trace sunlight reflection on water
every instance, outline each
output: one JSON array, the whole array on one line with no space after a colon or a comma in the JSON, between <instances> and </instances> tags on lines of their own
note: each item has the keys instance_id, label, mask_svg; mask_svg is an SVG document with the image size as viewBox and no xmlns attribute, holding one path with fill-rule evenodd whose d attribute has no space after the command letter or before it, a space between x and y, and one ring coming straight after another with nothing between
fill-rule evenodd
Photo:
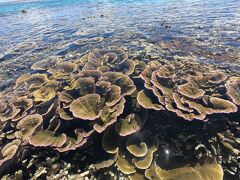
<instances>
[{"instance_id":1,"label":"sunlight reflection on water","mask_svg":"<svg viewBox=\"0 0 240 180\"><path fill-rule=\"evenodd\" d=\"M38 1L27 3L21 3L6 5L0 5L0 66L2 70L1 74L6 73L12 65L16 65L26 59L28 59L27 63L31 64L38 60L51 55L63 54L72 51L81 53L84 51L95 47L95 44L89 47L77 48L70 44L80 38L99 36L106 36L104 42L98 46L105 47L109 45L128 46L136 39L144 40L154 44L164 44L164 47L169 46L174 44L179 51L186 51L186 49L190 49L194 55L207 54L203 58L199 56L199 60L208 61L216 61L224 59L232 59L239 64L239 53L237 49L240 47L240 1L232 0L228 1L218 0L205 1L199 0L171 1L167 0L149 1L118 1L114 0L100 1L73 0L69 1ZM24 51L20 54L14 56L7 54L10 50L19 46L18 43L31 42L37 43L35 49L28 50ZM24 8L29 13L23 14L20 12ZM211 52L211 58L208 57ZM188 45L189 48L183 47Z\"/></svg>"}]
</instances>

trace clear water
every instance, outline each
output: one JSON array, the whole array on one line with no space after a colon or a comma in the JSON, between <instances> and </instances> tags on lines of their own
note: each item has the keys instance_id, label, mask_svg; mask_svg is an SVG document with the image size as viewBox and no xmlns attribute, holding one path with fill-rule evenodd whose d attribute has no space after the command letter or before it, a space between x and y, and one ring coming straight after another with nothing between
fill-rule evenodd
<instances>
[{"instance_id":1,"label":"clear water","mask_svg":"<svg viewBox=\"0 0 240 180\"><path fill-rule=\"evenodd\" d=\"M180 1L174 0L43 0L39 1L30 1L14 3L0 3L0 82L14 78L27 71L31 65L38 60L44 59L50 55L60 55L67 59L75 57L87 50L91 50L96 47L105 47L112 45L127 47L130 49L138 50L147 46L153 47L151 52L159 54L166 58L171 55L193 55L200 61L204 61L218 63L236 70L240 70L240 1L238 0L211 0L207 1L201 0L184 0ZM106 38L100 43L75 46L73 42L78 39L95 37L100 36ZM21 43L32 42L32 46L22 48ZM20 12L24 9L29 13L24 14Z\"/></svg>"},{"instance_id":2,"label":"clear water","mask_svg":"<svg viewBox=\"0 0 240 180\"><path fill-rule=\"evenodd\" d=\"M215 63L223 67L240 72L240 0L41 0L12 3L0 3L0 92L13 83L16 78L25 73L31 72L30 66L37 61L42 60L52 55L61 57L66 60L75 60L82 56L82 54L95 48L106 48L109 46L118 46L127 49L133 55L147 55L159 58L164 58L170 60L175 56L193 56L199 61L204 62ZM85 38L90 39L94 37L104 37L103 41L96 43L88 43ZM85 42L80 45L74 44L78 40ZM21 13L24 9L28 13Z\"/></svg>"}]
</instances>

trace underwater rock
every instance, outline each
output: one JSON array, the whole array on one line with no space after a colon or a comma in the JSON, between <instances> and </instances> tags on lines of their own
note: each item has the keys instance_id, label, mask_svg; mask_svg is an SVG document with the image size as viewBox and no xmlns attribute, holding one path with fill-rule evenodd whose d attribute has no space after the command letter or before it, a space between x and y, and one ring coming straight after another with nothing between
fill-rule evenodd
<instances>
[{"instance_id":1,"label":"underwater rock","mask_svg":"<svg viewBox=\"0 0 240 180\"><path fill-rule=\"evenodd\" d=\"M2 91L6 89L8 87L13 83L13 79L1 80L1 77L0 80L0 91Z\"/></svg>"},{"instance_id":2,"label":"underwater rock","mask_svg":"<svg viewBox=\"0 0 240 180\"><path fill-rule=\"evenodd\" d=\"M28 12L25 10L21 10L21 14L22 13L24 14Z\"/></svg>"}]
</instances>

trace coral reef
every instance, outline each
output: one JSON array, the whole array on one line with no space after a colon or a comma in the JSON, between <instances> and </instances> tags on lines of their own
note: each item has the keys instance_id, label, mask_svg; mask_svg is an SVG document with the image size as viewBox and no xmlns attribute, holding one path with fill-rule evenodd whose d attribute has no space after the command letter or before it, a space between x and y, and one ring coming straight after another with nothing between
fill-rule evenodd
<instances>
[{"instance_id":1,"label":"coral reef","mask_svg":"<svg viewBox=\"0 0 240 180\"><path fill-rule=\"evenodd\" d=\"M199 179L197 180L216 179L223 179L223 171L220 165L218 164L208 164L200 166L190 167L184 167L171 170L163 170L155 164L153 164L150 169L149 169L145 172L145 176L149 179L156 179L169 180L167 179L176 180L174 179L184 180Z\"/></svg>"},{"instance_id":2,"label":"coral reef","mask_svg":"<svg viewBox=\"0 0 240 180\"><path fill-rule=\"evenodd\" d=\"M193 62L185 61L180 62L176 61L165 64L158 61L153 61L148 63L145 69L140 76L144 82L145 89L141 90L138 94L137 99L139 104L143 107L149 109L170 111L182 118L190 121L194 119L203 120L207 120L210 114L233 113L238 111L238 88L232 86L238 86L238 81L232 78L228 78L227 74L211 67Z\"/></svg>"},{"instance_id":3,"label":"coral reef","mask_svg":"<svg viewBox=\"0 0 240 180\"><path fill-rule=\"evenodd\" d=\"M11 90L6 90L0 94L0 131L1 149L0 162L1 168L0 173L6 169L13 159L23 158L25 150L38 149L49 149L61 154L89 149L100 141L107 158L100 162L96 159L89 167L89 171L86 175L93 174L109 167L116 167L121 176L130 179L211 179L214 175L215 179L222 179L224 171L236 176L239 172L239 165L240 143L239 137L240 129L237 120L233 119L232 124L228 124L231 115L239 116L238 107L240 103L240 81L239 77L212 65L200 63L186 59L169 61L159 58L143 60L139 57L131 56L124 50L116 47L110 47L106 49L96 49L85 54L80 58L74 61L63 61L58 57L54 57L34 63L31 67L33 72L19 76ZM168 147L171 142L176 152L173 157L181 159L185 163L170 166L159 159L163 151L169 155ZM39 166L34 173L34 177L51 176L46 172L47 167ZM100 42L103 38L93 38L91 43ZM218 124L214 130L209 130L213 122ZM74 174L75 178L85 176L84 174ZM76 46L86 42L75 42ZM201 131L201 135L195 136ZM206 158L212 160L206 162ZM220 118L215 118L220 114Z\"/></svg>"}]
</instances>

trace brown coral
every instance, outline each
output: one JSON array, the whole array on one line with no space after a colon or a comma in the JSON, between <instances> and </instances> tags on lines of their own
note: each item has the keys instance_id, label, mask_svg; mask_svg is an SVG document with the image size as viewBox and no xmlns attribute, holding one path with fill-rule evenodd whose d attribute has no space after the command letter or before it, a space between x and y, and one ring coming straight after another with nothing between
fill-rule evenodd
<instances>
[{"instance_id":1,"label":"brown coral","mask_svg":"<svg viewBox=\"0 0 240 180\"><path fill-rule=\"evenodd\" d=\"M12 121L17 121L28 115L28 113L33 106L33 100L26 97L27 96L22 96L24 97L21 97L14 101L13 104L17 109L20 109L20 111L17 115L12 118Z\"/></svg>"},{"instance_id":2,"label":"brown coral","mask_svg":"<svg viewBox=\"0 0 240 180\"><path fill-rule=\"evenodd\" d=\"M76 68L76 64L69 62L62 62L56 65L56 66L49 69L48 70L49 73L54 74L59 72L62 73L66 74L74 72L74 71Z\"/></svg>"},{"instance_id":3,"label":"brown coral","mask_svg":"<svg viewBox=\"0 0 240 180\"><path fill-rule=\"evenodd\" d=\"M127 136L127 142L121 142L121 137L112 130L110 130L106 132L105 133L102 140L102 144L105 151L111 154L116 154L117 158L116 164L120 171L125 174L128 175L136 173L141 170L149 168L153 161L154 155L158 147L158 139L152 135L149 131L145 131L133 134L129 136ZM134 115L130 115L131 118ZM124 150L127 149L127 151Z\"/></svg>"},{"instance_id":4,"label":"brown coral","mask_svg":"<svg viewBox=\"0 0 240 180\"><path fill-rule=\"evenodd\" d=\"M121 87L121 92L122 96L124 96L131 95L136 89L136 87L133 82L129 77L130 76L125 75L121 73L113 72L107 72L103 74L102 79L109 81L112 84L114 84L120 87Z\"/></svg>"},{"instance_id":5,"label":"brown coral","mask_svg":"<svg viewBox=\"0 0 240 180\"><path fill-rule=\"evenodd\" d=\"M33 114L35 115L29 115L19 121L16 127L17 129L16 136L24 141L26 141L30 139L32 135L38 127L42 124L43 120L42 116L38 114Z\"/></svg>"},{"instance_id":6,"label":"brown coral","mask_svg":"<svg viewBox=\"0 0 240 180\"><path fill-rule=\"evenodd\" d=\"M9 100L9 102L8 103L6 99L1 100L1 105L2 105L0 109L0 120L3 121L9 121L7 120L17 121L24 117L28 114L28 111L32 108L33 104L33 101L26 96L22 96L22 97L13 100Z\"/></svg>"},{"instance_id":7,"label":"brown coral","mask_svg":"<svg viewBox=\"0 0 240 180\"><path fill-rule=\"evenodd\" d=\"M36 70L46 70L55 66L60 62L60 59L57 57L52 56L52 57L47 58L49 59L39 61L35 63L31 66L31 69Z\"/></svg>"},{"instance_id":8,"label":"brown coral","mask_svg":"<svg viewBox=\"0 0 240 180\"><path fill-rule=\"evenodd\" d=\"M29 142L32 146L40 146L51 147L61 152L73 150L85 144L94 132L102 133L110 126L116 123L119 116L123 113L126 100L124 96L129 96L137 89L129 76L119 72L102 72L98 70L86 70L76 69L77 64L69 62L58 62L53 59L53 62L49 61L47 65L43 65L39 62L33 65L33 69L40 70L42 74L29 74L21 76L16 82L15 90L22 93L17 93L18 99L10 102L2 101L3 105L1 109L1 115L4 116L1 120L10 121L20 121L13 125L16 129L15 136L23 140L25 145ZM119 58L127 60L126 52L115 49L114 52L118 55L109 53L106 56L114 61ZM128 60L126 64L131 72L135 69L131 66L135 63ZM69 133L64 129L70 127ZM71 126L71 123L76 125L76 127ZM88 60L89 55L85 56ZM122 68L124 65L120 63ZM81 132L76 130L81 129ZM76 133L71 133L72 130Z\"/></svg>"},{"instance_id":9,"label":"brown coral","mask_svg":"<svg viewBox=\"0 0 240 180\"><path fill-rule=\"evenodd\" d=\"M7 133L3 132L3 136L8 141L18 138L19 144L26 146L29 144L33 146L51 148L60 152L74 150L94 142L92 136L101 133L98 137L102 139L102 148L114 158L96 166L96 170L115 164L121 172L131 179L148 177L155 178L160 177L156 174L157 164L154 168L154 161L158 147L158 137L145 130L147 119L142 115L141 110L152 109L158 111L165 111L167 115L172 117L169 111L184 119L189 120L197 119L202 120L208 120L210 114L236 112L239 104L239 77L231 77L222 70L195 62L183 61L168 61L159 59L154 61L150 59L139 60L130 56L122 49L112 47L108 49L96 49L75 62L61 62L56 58L43 60L32 65L32 69L39 71L42 73L26 74L17 79L13 94L6 92L1 95L0 120L0 125L6 129ZM221 140L221 145L233 154L238 156L239 152L231 143ZM8 146L2 152L3 159L8 157ZM14 155L15 149L11 149ZM191 173L197 169L193 168ZM175 171L168 171L170 174ZM79 41L74 43L83 43Z\"/></svg>"},{"instance_id":10,"label":"brown coral","mask_svg":"<svg viewBox=\"0 0 240 180\"><path fill-rule=\"evenodd\" d=\"M138 94L137 96L137 100L140 105L144 108L149 109L159 110L163 110L165 108L158 102L158 98L153 96L155 95L152 92L148 91L141 90Z\"/></svg>"},{"instance_id":11,"label":"brown coral","mask_svg":"<svg viewBox=\"0 0 240 180\"><path fill-rule=\"evenodd\" d=\"M73 114L76 117L85 120L94 120L100 117L101 113L100 100L101 97L97 94L88 94L86 95L81 97L71 103L70 110Z\"/></svg>"},{"instance_id":12,"label":"brown coral","mask_svg":"<svg viewBox=\"0 0 240 180\"><path fill-rule=\"evenodd\" d=\"M103 136L102 141L102 146L105 151L109 153L113 154L117 153L119 149L118 144L118 138L119 138L117 134L113 131L106 131Z\"/></svg>"},{"instance_id":13,"label":"brown coral","mask_svg":"<svg viewBox=\"0 0 240 180\"><path fill-rule=\"evenodd\" d=\"M3 105L5 105L1 107L0 112L0 120L3 121L7 121L12 119L17 116L20 112L21 110L13 105L14 104L10 104L6 102L2 102Z\"/></svg>"},{"instance_id":14,"label":"brown coral","mask_svg":"<svg viewBox=\"0 0 240 180\"><path fill-rule=\"evenodd\" d=\"M192 63L183 61L184 62L174 62L170 65L158 62L159 61L151 61L146 67L140 76L144 82L145 89L139 92L137 98L138 104L147 109L164 110L164 106L169 111L176 113L180 117L184 118L186 120L192 120L194 119L203 120L207 119L207 115L217 113L231 113L237 111L237 107L223 95L221 93L223 86L227 79L226 73L219 71L214 72L212 68L202 67L196 63L194 65L195 71L189 71L188 67L192 65Z\"/></svg>"},{"instance_id":15,"label":"brown coral","mask_svg":"<svg viewBox=\"0 0 240 180\"><path fill-rule=\"evenodd\" d=\"M218 164L212 164L198 165L194 167L183 167L175 169L169 170L164 170L155 164L153 164L150 169L146 170L145 172L145 176L149 179L155 180L159 179L168 180L188 180L197 179L201 180L210 179L222 180L223 178L223 171L222 167Z\"/></svg>"},{"instance_id":16,"label":"brown coral","mask_svg":"<svg viewBox=\"0 0 240 180\"><path fill-rule=\"evenodd\" d=\"M48 87L42 87L33 92L34 101L37 102L45 102L50 100L56 96L56 92L54 88L50 87L46 86Z\"/></svg>"},{"instance_id":17,"label":"brown coral","mask_svg":"<svg viewBox=\"0 0 240 180\"><path fill-rule=\"evenodd\" d=\"M184 96L189 97L187 98L195 99L203 97L204 93L205 94L204 90L198 88L197 84L194 82L188 82L188 83L180 85L179 87L178 85L178 92Z\"/></svg>"},{"instance_id":18,"label":"brown coral","mask_svg":"<svg viewBox=\"0 0 240 180\"><path fill-rule=\"evenodd\" d=\"M74 44L79 45L91 44L100 42L104 40L104 38L102 37L94 37L92 38L82 38L77 40L73 42Z\"/></svg>"},{"instance_id":19,"label":"brown coral","mask_svg":"<svg viewBox=\"0 0 240 180\"><path fill-rule=\"evenodd\" d=\"M48 79L46 74L32 74L31 76L27 76L23 78L23 76L22 76L17 80L16 85L15 87L19 87L21 84L25 84L25 86L29 89L33 89L38 88L45 84L47 81L48 83Z\"/></svg>"},{"instance_id":20,"label":"brown coral","mask_svg":"<svg viewBox=\"0 0 240 180\"><path fill-rule=\"evenodd\" d=\"M240 105L240 78L238 77L232 77L227 81L226 86L227 90L227 94L232 100L235 104Z\"/></svg>"},{"instance_id":21,"label":"brown coral","mask_svg":"<svg viewBox=\"0 0 240 180\"><path fill-rule=\"evenodd\" d=\"M65 134L62 134L58 136L55 135L55 133L47 130L43 130L45 131L41 131L37 132L34 136L33 135L29 141L29 143L35 146L41 146L45 147L49 146L54 147L59 147L64 146L62 145L66 142L66 138L67 139Z\"/></svg>"},{"instance_id":22,"label":"brown coral","mask_svg":"<svg viewBox=\"0 0 240 180\"><path fill-rule=\"evenodd\" d=\"M121 172L122 172L127 175L132 174L136 172L136 167L126 160L123 156L119 155L117 157L117 166Z\"/></svg>"},{"instance_id":23,"label":"brown coral","mask_svg":"<svg viewBox=\"0 0 240 180\"><path fill-rule=\"evenodd\" d=\"M120 122L116 123L115 128L116 132L121 136L127 136L136 132L140 129L141 125L141 120L139 116L135 114L131 114L129 115Z\"/></svg>"},{"instance_id":24,"label":"brown coral","mask_svg":"<svg viewBox=\"0 0 240 180\"><path fill-rule=\"evenodd\" d=\"M1 149L0 162L0 166L3 167L3 164L8 161L12 159L17 153L19 146L21 143L22 142L18 139L16 139L11 142L7 144ZM0 170L1 172L2 170L2 169Z\"/></svg>"},{"instance_id":25,"label":"brown coral","mask_svg":"<svg viewBox=\"0 0 240 180\"><path fill-rule=\"evenodd\" d=\"M142 157L146 155L148 150L147 144L145 142L141 142L140 138L134 137L136 136L132 136L128 138L126 145L127 150L136 157Z\"/></svg>"},{"instance_id":26,"label":"brown coral","mask_svg":"<svg viewBox=\"0 0 240 180\"><path fill-rule=\"evenodd\" d=\"M83 66L83 70L98 70L102 72L120 72L127 75L130 75L134 73L135 68L137 64L134 60L130 60L128 59L128 55L124 50L117 48L111 48L109 49L96 49L91 53L86 56L84 56L84 61L82 58L81 62L81 66Z\"/></svg>"},{"instance_id":27,"label":"brown coral","mask_svg":"<svg viewBox=\"0 0 240 180\"><path fill-rule=\"evenodd\" d=\"M76 138L74 138L67 136L66 142L64 143L62 147L59 147L55 149L60 152L64 152L77 149L77 148L81 147L87 143L87 139L94 133L94 130L92 130L88 132L83 131L79 129L76 129L75 132Z\"/></svg>"}]
</instances>

